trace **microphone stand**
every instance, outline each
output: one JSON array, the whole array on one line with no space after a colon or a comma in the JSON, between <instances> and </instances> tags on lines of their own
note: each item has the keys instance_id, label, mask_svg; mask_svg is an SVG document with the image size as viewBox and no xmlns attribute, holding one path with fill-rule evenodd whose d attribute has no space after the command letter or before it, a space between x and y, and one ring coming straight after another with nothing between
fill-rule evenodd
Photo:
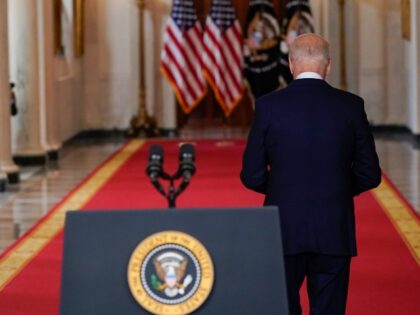
<instances>
[{"instance_id":1,"label":"microphone stand","mask_svg":"<svg viewBox=\"0 0 420 315\"><path fill-rule=\"evenodd\" d=\"M174 180L172 177L170 180L170 184L169 186L167 198L168 202L168 207L171 208L175 208L176 206L175 201L177 196L175 195Z\"/></svg>"},{"instance_id":2,"label":"microphone stand","mask_svg":"<svg viewBox=\"0 0 420 315\"><path fill-rule=\"evenodd\" d=\"M146 171L150 178L152 184L157 189L159 193L166 197L168 203L168 207L172 209L176 207L176 198L187 188L196 170L194 161L195 159L195 151L192 144L183 144L180 149L179 164L177 171L172 176L163 170L163 149L160 145L155 145L151 147L149 155L149 162L146 168ZM169 187L167 193L158 179L169 180ZM179 179L183 178L180 184L176 189L175 184L175 180Z\"/></svg>"},{"instance_id":3,"label":"microphone stand","mask_svg":"<svg viewBox=\"0 0 420 315\"><path fill-rule=\"evenodd\" d=\"M156 189L167 199L168 203L168 207L172 209L176 208L176 198L186 189L190 182L191 175L182 175L183 178L181 184L175 189L175 179L179 178L179 176L163 173L160 177L163 179L169 180L169 187L167 193L159 181L157 177L155 178L151 178L151 182Z\"/></svg>"}]
</instances>

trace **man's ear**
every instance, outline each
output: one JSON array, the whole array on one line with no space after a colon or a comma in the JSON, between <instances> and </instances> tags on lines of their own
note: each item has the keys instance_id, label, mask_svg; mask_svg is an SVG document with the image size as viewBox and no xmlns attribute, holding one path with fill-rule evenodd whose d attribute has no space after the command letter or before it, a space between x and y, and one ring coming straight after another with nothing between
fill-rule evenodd
<instances>
[{"instance_id":1,"label":"man's ear","mask_svg":"<svg viewBox=\"0 0 420 315\"><path fill-rule=\"evenodd\" d=\"M324 76L328 76L329 72L330 74L331 68L331 57L328 62L328 64L326 70L326 75Z\"/></svg>"},{"instance_id":2,"label":"man's ear","mask_svg":"<svg viewBox=\"0 0 420 315\"><path fill-rule=\"evenodd\" d=\"M292 75L293 75L293 64L290 58L291 57L288 58L289 68Z\"/></svg>"}]
</instances>

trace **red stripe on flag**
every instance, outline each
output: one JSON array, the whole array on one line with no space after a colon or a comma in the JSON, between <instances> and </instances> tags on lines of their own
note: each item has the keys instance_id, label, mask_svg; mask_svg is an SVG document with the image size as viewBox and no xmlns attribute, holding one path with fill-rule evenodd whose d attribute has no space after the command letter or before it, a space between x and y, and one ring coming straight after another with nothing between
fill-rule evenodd
<instances>
[{"instance_id":1,"label":"red stripe on flag","mask_svg":"<svg viewBox=\"0 0 420 315\"><path fill-rule=\"evenodd\" d=\"M164 48L166 53L167 53L169 58L172 63L177 69L182 78L188 92L194 100L194 101L200 96L197 92L197 91L193 89L188 78L187 77L186 72L185 74L184 70L185 69L180 66L172 52L168 46L168 44L165 44Z\"/></svg>"},{"instance_id":2,"label":"red stripe on flag","mask_svg":"<svg viewBox=\"0 0 420 315\"><path fill-rule=\"evenodd\" d=\"M216 67L224 84L226 88L225 92L228 93L230 100L228 101L233 101L234 99L233 95L232 95L228 85L225 77L223 74L223 70L231 71L231 69L227 66L226 62L226 58L223 53L223 49L221 44L218 40L211 27L206 27L206 31L205 31L212 43L212 45L216 47L216 49L211 49L214 47L209 46L205 41L204 44L206 48L206 52L211 59L213 63ZM221 58L218 61L215 54L220 54ZM216 69L208 69L209 72Z\"/></svg>"},{"instance_id":3,"label":"red stripe on flag","mask_svg":"<svg viewBox=\"0 0 420 315\"><path fill-rule=\"evenodd\" d=\"M226 32L222 35L223 37L222 41L225 43L229 50L232 57L234 58L237 68L242 69L242 55L238 55L236 50L235 49L231 40L227 35L227 32ZM233 32L236 38L235 39L239 41L237 42L242 42L236 37L236 33L234 32Z\"/></svg>"},{"instance_id":4,"label":"red stripe on flag","mask_svg":"<svg viewBox=\"0 0 420 315\"><path fill-rule=\"evenodd\" d=\"M208 81L212 87L219 102L224 111L226 116L230 114L239 102L243 95L244 88L243 84L242 53L242 39L239 22L235 21L231 27L222 31L214 22L210 15L206 21L203 43L204 47L203 62L204 72Z\"/></svg>"},{"instance_id":5,"label":"red stripe on flag","mask_svg":"<svg viewBox=\"0 0 420 315\"><path fill-rule=\"evenodd\" d=\"M220 85L217 84L216 79L214 75L215 74L211 72L206 69L205 72L205 74L208 80L214 91L215 95L221 106L224 110L229 107L226 105L232 101L228 101L226 99L227 96L226 93L220 90Z\"/></svg>"},{"instance_id":6,"label":"red stripe on flag","mask_svg":"<svg viewBox=\"0 0 420 315\"><path fill-rule=\"evenodd\" d=\"M180 104L183 106L184 110L187 110L189 107L184 95L182 91L180 90L172 73L169 69L167 65L164 63L161 64L165 74L168 78L174 90Z\"/></svg>"},{"instance_id":7,"label":"red stripe on flag","mask_svg":"<svg viewBox=\"0 0 420 315\"><path fill-rule=\"evenodd\" d=\"M241 81L238 82L237 77L233 71L233 69L232 71L233 66L236 66L236 69L241 69L241 63L238 57L235 53L231 43L229 40L226 40L225 34L222 34L223 39L222 37L221 43L222 41L228 49L235 63L235 65L229 66L228 65L227 69L235 85L235 88L239 91L241 90L242 86ZM225 64L229 64L229 62L226 62L227 60L226 55L223 48L222 49L222 54L223 58L225 61ZM241 72L243 71L239 70L241 74Z\"/></svg>"},{"instance_id":8,"label":"red stripe on flag","mask_svg":"<svg viewBox=\"0 0 420 315\"><path fill-rule=\"evenodd\" d=\"M235 22L233 27L231 28L235 34L236 37L238 41L242 48L243 46L243 39L239 23L237 22Z\"/></svg>"},{"instance_id":9,"label":"red stripe on flag","mask_svg":"<svg viewBox=\"0 0 420 315\"><path fill-rule=\"evenodd\" d=\"M193 50L195 56L201 61L202 49L202 42L199 43L200 47L196 48L196 43L192 41L192 35L190 36L186 36L185 39L189 45ZM202 41L203 34L201 28L202 27L197 24L190 30L190 32L194 33L195 36Z\"/></svg>"},{"instance_id":10,"label":"red stripe on flag","mask_svg":"<svg viewBox=\"0 0 420 315\"><path fill-rule=\"evenodd\" d=\"M210 47L205 44L204 49L207 54L206 56L210 59L214 66L210 69L205 63L204 65L206 73L207 73L211 74L213 79L214 79L214 84L213 88L217 89L219 93L219 94L223 95L224 93L223 99L225 99L225 102L229 104L233 100L233 96L232 96L228 87L228 85L224 76L222 70L216 60L216 58L212 51ZM224 91L221 91L219 87L221 83L222 85L223 83ZM216 80L215 74L217 73L218 74L218 78L220 78L220 80Z\"/></svg>"},{"instance_id":11,"label":"red stripe on flag","mask_svg":"<svg viewBox=\"0 0 420 315\"><path fill-rule=\"evenodd\" d=\"M181 30L174 20L170 16L165 32L161 58L162 71L168 80L177 97L178 101L181 105L184 111L188 113L196 106L206 93L205 79L203 75L203 70L201 56L202 36L201 25L197 22L188 31L182 32Z\"/></svg>"},{"instance_id":12,"label":"red stripe on flag","mask_svg":"<svg viewBox=\"0 0 420 315\"><path fill-rule=\"evenodd\" d=\"M184 60L187 65L188 69L186 69L194 78L201 91L205 89L204 85L198 76L196 69L195 69L186 53L186 49L189 49L190 47L186 48L182 46L181 45L174 34L172 30L173 29L168 29L168 33L173 42L178 49L178 50L181 54ZM165 49L168 44L166 42ZM199 56L196 60L200 60Z\"/></svg>"}]
</instances>

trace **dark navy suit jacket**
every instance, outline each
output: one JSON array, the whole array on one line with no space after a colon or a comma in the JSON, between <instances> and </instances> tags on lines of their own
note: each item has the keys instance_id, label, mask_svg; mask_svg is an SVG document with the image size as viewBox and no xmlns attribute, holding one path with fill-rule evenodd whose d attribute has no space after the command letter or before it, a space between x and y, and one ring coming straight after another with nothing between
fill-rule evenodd
<instances>
[{"instance_id":1,"label":"dark navy suit jacket","mask_svg":"<svg viewBox=\"0 0 420 315\"><path fill-rule=\"evenodd\" d=\"M373 139L365 112L363 99L353 94L333 88L326 81L315 79L300 79L294 81L286 88L269 94L257 100L254 119L243 158L241 177L243 184L250 189L265 194L265 205L275 205L279 207L285 255L304 253L317 253L329 255L356 256L355 222L353 196L378 186L381 180L381 172Z\"/></svg>"}]
</instances>

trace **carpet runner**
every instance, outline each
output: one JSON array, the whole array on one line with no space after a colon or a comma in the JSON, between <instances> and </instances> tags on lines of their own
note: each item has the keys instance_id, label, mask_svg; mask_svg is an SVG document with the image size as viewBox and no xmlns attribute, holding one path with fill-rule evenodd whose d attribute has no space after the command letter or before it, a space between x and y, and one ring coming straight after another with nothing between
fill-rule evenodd
<instances>
[{"instance_id":1,"label":"carpet runner","mask_svg":"<svg viewBox=\"0 0 420 315\"><path fill-rule=\"evenodd\" d=\"M168 203L156 192L149 182L145 172L149 146L153 143L133 140L113 155L73 190L28 232L0 256L0 314L15 315L58 315L59 303L64 218L66 212L72 210L92 210L166 208ZM347 314L354 315L366 314L377 315L417 314L420 306L420 222L412 208L385 176L380 188L356 198L356 213L359 257L353 258ZM244 189L239 179L244 140L194 140L197 152L197 171L190 186L177 200L177 207L227 207L258 206L262 204L263 196ZM179 141L160 141L165 150L165 170L171 173L176 171ZM307 314L307 299L303 297L304 314Z\"/></svg>"}]
</instances>

